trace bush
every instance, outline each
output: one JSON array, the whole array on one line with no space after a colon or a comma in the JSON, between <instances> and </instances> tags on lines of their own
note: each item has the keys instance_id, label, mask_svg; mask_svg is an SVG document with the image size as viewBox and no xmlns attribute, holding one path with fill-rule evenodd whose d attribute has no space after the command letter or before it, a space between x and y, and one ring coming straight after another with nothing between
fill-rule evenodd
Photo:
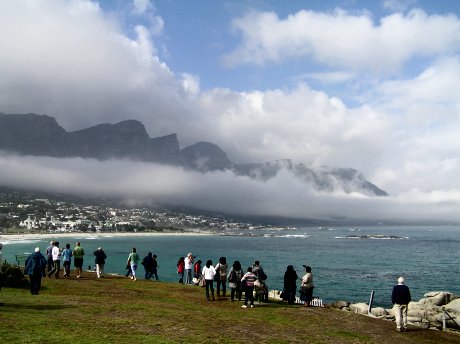
<instances>
[{"instance_id":1,"label":"bush","mask_svg":"<svg viewBox=\"0 0 460 344\"><path fill-rule=\"evenodd\" d=\"M24 275L20 267L12 265L6 262L5 261L1 267L0 282L0 287L21 288L28 288L29 282L28 280L24 278Z\"/></svg>"}]
</instances>

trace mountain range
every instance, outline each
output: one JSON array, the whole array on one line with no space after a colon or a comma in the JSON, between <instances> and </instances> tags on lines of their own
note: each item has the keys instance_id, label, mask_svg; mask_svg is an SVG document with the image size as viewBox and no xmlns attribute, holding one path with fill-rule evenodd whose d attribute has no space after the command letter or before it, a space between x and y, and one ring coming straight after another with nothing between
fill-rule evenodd
<instances>
[{"instance_id":1,"label":"mountain range","mask_svg":"<svg viewBox=\"0 0 460 344\"><path fill-rule=\"evenodd\" d=\"M239 176L243 176L263 182L275 177L283 170L319 191L330 192L340 189L346 193L357 192L371 196L388 196L386 192L370 182L357 170L349 168L331 168L325 167L314 169L309 167L305 164L286 159L269 162L240 164L232 162L227 155L218 145L208 142L199 142L181 149L177 134L173 134L154 138L149 137L144 125L136 120L128 120L113 124L101 124L77 131L69 132L62 128L53 117L47 115L27 114L6 114L0 113L0 150L11 152L21 155L46 156L61 158L68 157L94 158L99 160L116 159L129 159L137 161L151 162L172 165L205 173L215 171L230 171Z\"/></svg>"}]
</instances>

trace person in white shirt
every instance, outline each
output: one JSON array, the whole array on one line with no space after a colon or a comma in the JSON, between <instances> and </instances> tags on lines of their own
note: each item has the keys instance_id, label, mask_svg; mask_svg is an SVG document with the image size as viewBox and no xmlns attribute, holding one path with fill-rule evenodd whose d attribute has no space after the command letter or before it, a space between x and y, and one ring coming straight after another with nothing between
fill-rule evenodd
<instances>
[{"instance_id":1,"label":"person in white shirt","mask_svg":"<svg viewBox=\"0 0 460 344\"><path fill-rule=\"evenodd\" d=\"M60 278L59 274L60 270L60 264L61 252L59 248L59 242L54 242L53 244L52 255L53 265L53 269L47 273L49 278L54 274L56 279Z\"/></svg>"},{"instance_id":2,"label":"person in white shirt","mask_svg":"<svg viewBox=\"0 0 460 344\"><path fill-rule=\"evenodd\" d=\"M185 284L187 285L191 285L192 283L192 271L194 264L194 259L195 257L191 254L193 253L188 253L185 259L185 263L184 270L185 268L186 279Z\"/></svg>"},{"instance_id":3,"label":"person in white shirt","mask_svg":"<svg viewBox=\"0 0 460 344\"><path fill-rule=\"evenodd\" d=\"M215 300L214 291L214 285L213 287L214 277L216 273L216 272L211 260L207 260L206 264L202 271L202 274L206 282L206 298L209 302L210 298L210 295L209 290L211 290L212 296L212 300L214 301Z\"/></svg>"}]
</instances>

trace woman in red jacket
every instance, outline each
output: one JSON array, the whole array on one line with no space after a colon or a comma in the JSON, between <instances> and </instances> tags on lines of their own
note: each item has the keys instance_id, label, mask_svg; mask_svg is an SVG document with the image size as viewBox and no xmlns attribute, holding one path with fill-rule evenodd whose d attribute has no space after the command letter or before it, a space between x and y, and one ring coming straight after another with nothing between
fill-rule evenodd
<instances>
[{"instance_id":1,"label":"woman in red jacket","mask_svg":"<svg viewBox=\"0 0 460 344\"><path fill-rule=\"evenodd\" d=\"M179 283L182 283L183 285L183 281L185 266L185 257L180 257L177 264L177 272L179 276Z\"/></svg>"}]
</instances>

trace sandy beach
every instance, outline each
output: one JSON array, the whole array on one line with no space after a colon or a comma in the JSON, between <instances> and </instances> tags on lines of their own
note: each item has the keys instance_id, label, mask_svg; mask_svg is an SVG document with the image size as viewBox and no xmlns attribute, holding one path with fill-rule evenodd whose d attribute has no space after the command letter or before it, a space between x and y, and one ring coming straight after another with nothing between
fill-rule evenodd
<instances>
[{"instance_id":1,"label":"sandy beach","mask_svg":"<svg viewBox=\"0 0 460 344\"><path fill-rule=\"evenodd\" d=\"M0 234L0 242L3 244L14 241L23 241L48 239L63 238L73 238L77 239L82 238L86 239L90 238L92 239L108 237L143 237L166 236L200 236L211 235L214 233L200 232L145 232L141 233L137 232L124 233L116 232L94 233L77 233L42 233L6 234Z\"/></svg>"}]
</instances>

